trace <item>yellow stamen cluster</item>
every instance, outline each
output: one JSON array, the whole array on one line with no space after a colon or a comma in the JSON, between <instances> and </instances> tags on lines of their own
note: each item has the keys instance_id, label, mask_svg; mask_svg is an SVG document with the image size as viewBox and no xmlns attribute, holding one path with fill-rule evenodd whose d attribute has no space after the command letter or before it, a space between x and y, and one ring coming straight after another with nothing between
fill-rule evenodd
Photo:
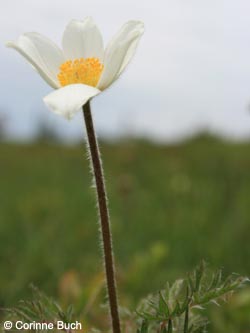
<instances>
[{"instance_id":1,"label":"yellow stamen cluster","mask_svg":"<svg viewBox=\"0 0 250 333\"><path fill-rule=\"evenodd\" d=\"M69 60L64 63L60 66L60 71L57 76L61 86L67 86L65 85L80 83L96 87L100 78L104 66L98 58L82 58L73 60Z\"/></svg>"}]
</instances>

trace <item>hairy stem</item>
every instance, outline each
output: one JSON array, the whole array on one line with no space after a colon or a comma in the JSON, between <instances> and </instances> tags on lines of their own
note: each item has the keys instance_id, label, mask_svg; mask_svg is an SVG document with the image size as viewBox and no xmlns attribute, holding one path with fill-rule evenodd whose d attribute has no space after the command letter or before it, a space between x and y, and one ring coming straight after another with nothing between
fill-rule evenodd
<instances>
[{"instance_id":1,"label":"hairy stem","mask_svg":"<svg viewBox=\"0 0 250 333\"><path fill-rule=\"evenodd\" d=\"M111 317L112 321L113 333L121 333L118 307L116 285L114 267L114 263L112 245L112 235L110 229L110 222L106 192L102 165L101 158L92 118L90 104L89 102L84 105L83 110L89 146L96 188L101 228L102 243L104 255L104 261L106 276L107 288L108 292L110 309Z\"/></svg>"}]
</instances>

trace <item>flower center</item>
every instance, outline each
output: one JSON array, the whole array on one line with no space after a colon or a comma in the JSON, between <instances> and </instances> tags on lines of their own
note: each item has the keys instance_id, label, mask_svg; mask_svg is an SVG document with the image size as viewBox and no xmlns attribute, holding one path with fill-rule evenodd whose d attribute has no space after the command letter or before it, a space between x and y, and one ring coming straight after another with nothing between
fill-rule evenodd
<instances>
[{"instance_id":1,"label":"flower center","mask_svg":"<svg viewBox=\"0 0 250 333\"><path fill-rule=\"evenodd\" d=\"M67 86L65 85L80 83L95 87L97 86L99 80L104 67L102 63L101 63L98 58L81 58L73 60L68 60L59 67L60 71L57 77L62 87L63 86Z\"/></svg>"}]
</instances>

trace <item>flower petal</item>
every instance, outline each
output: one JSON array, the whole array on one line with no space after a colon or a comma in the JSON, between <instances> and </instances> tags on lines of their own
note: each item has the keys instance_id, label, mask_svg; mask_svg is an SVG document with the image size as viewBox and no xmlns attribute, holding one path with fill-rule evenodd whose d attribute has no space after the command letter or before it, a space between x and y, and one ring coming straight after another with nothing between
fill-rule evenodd
<instances>
[{"instance_id":1,"label":"flower petal","mask_svg":"<svg viewBox=\"0 0 250 333\"><path fill-rule=\"evenodd\" d=\"M142 22L136 21L129 21L122 27L109 43L105 51L104 62L104 70L102 75L98 84L98 88L102 90L105 89L113 83L119 76L125 68L133 56L137 46L140 38L144 31L144 26Z\"/></svg>"},{"instance_id":2,"label":"flower petal","mask_svg":"<svg viewBox=\"0 0 250 333\"><path fill-rule=\"evenodd\" d=\"M85 58L92 57L97 57L102 63L104 53L103 42L101 34L98 28L91 17L87 17L84 21L72 20L67 26L64 33L62 43L65 56L69 59Z\"/></svg>"},{"instance_id":3,"label":"flower petal","mask_svg":"<svg viewBox=\"0 0 250 333\"><path fill-rule=\"evenodd\" d=\"M68 119L71 119L88 100L101 92L98 89L87 85L81 84L72 84L56 90L48 95L43 99L45 103L50 110L55 113L63 116Z\"/></svg>"},{"instance_id":4,"label":"flower petal","mask_svg":"<svg viewBox=\"0 0 250 333\"><path fill-rule=\"evenodd\" d=\"M60 86L57 79L57 75L59 70L59 65L65 61L63 55L62 51L51 41L45 37L37 33L32 32L30 33L26 33L20 36L17 42L8 42L6 45L15 49L28 60L31 64L38 72L47 83L54 88L58 88Z\"/></svg>"}]
</instances>

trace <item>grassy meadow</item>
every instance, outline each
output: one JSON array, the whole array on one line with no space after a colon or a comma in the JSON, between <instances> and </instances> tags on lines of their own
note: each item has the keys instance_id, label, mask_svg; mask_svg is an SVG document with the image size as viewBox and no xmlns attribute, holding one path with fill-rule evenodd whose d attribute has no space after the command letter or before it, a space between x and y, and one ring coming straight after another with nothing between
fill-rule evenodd
<instances>
[{"instance_id":1,"label":"grassy meadow","mask_svg":"<svg viewBox=\"0 0 250 333\"><path fill-rule=\"evenodd\" d=\"M160 146L142 141L126 141L114 144L102 143L101 147L110 202L111 217L118 274L118 280L121 303L133 309L140 298L160 289L166 281L181 277L203 258L214 267L223 267L226 273L235 272L250 276L250 143L240 144L227 143L213 138L203 136L175 146ZM19 300L30 296L29 286L31 282L50 295L54 296L63 304L74 303L77 311L97 307L103 295L101 266L94 192L92 188L85 146L71 147L49 144L16 145L1 143L0 148L0 253L1 263L0 286L0 307L10 306ZM213 332L222 333L250 332L250 290L238 294L225 309L212 309L210 315L213 319Z\"/></svg>"}]
</instances>

